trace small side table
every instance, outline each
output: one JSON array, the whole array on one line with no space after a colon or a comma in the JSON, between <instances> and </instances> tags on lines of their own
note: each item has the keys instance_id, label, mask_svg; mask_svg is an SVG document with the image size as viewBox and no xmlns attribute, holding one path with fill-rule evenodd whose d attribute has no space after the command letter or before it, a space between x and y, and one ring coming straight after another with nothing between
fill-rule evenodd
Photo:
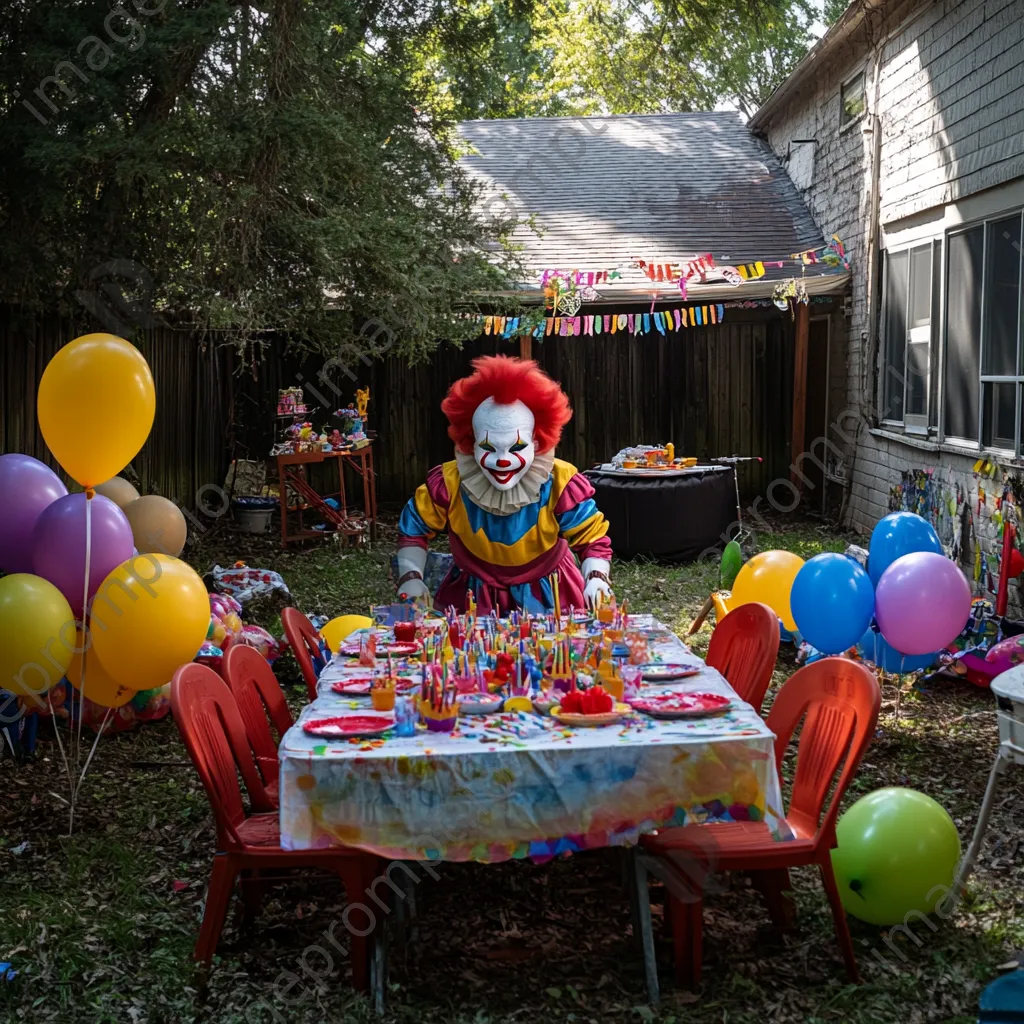
<instances>
[{"instance_id":1,"label":"small side table","mask_svg":"<svg viewBox=\"0 0 1024 1024\"><path fill-rule=\"evenodd\" d=\"M281 529L282 546L328 535L330 531L309 529L303 525L303 513L312 510L321 518L333 524L337 531L349 536L356 536L361 532L347 526L351 515L346 492L345 469L346 465L361 479L363 494L362 514L369 524L371 541L376 541L377 505L372 443L362 448L337 452L312 451L276 455L280 497ZM337 460L339 491L335 494L321 495L310 485L305 471L307 465L326 461L332 459ZM288 491L290 486L301 498L297 504L289 504ZM336 497L341 509L336 509L327 503L327 497ZM289 516L296 516L297 526L290 529Z\"/></svg>"},{"instance_id":2,"label":"small side table","mask_svg":"<svg viewBox=\"0 0 1024 1024\"><path fill-rule=\"evenodd\" d=\"M1000 742L995 761L992 767L975 831L970 845L957 873L956 884L962 890L974 868L990 818L999 778L1010 764L1024 765L1024 665L1018 665L995 677L991 683L991 690L996 699Z\"/></svg>"}]
</instances>

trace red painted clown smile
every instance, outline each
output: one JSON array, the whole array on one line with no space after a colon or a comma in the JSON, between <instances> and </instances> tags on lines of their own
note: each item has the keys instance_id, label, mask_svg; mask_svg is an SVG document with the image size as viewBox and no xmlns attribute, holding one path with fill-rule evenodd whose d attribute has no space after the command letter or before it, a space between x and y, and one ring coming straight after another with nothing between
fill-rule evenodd
<instances>
[{"instance_id":1,"label":"red painted clown smile","mask_svg":"<svg viewBox=\"0 0 1024 1024\"><path fill-rule=\"evenodd\" d=\"M480 465L497 483L504 485L510 482L516 474L525 468L527 462L519 452L509 452L510 456L518 461L519 465L511 469L504 468L511 464L509 459L497 459L498 466L494 468L487 466L485 461L489 453L485 453L480 460Z\"/></svg>"}]
</instances>

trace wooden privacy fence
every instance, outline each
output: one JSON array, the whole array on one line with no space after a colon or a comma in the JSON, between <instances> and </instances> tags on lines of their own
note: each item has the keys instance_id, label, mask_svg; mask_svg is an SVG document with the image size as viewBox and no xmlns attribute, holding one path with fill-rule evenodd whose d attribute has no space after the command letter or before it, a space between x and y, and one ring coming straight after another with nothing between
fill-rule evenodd
<instances>
[{"instance_id":1,"label":"wooden privacy fence","mask_svg":"<svg viewBox=\"0 0 1024 1024\"><path fill-rule=\"evenodd\" d=\"M379 433L375 456L380 501L397 505L411 495L431 465L452 457L440 404L451 382L468 372L474 356L500 351L517 354L516 342L484 336L460 350L444 344L429 362L411 366L393 354L353 368L359 382L344 376L336 367L324 373L324 358L299 357L276 346L262 363L242 366L233 349L168 326L144 332L136 341L152 367L157 393L157 416L151 436L132 465L145 491L155 491L193 508L203 488L222 484L231 458L266 458L279 426L275 419L277 389L298 384L306 389L307 404L322 406L312 420L317 430L329 420L329 411L349 403L357 384L371 387L370 427ZM787 317L754 311L746 320L728 320L721 325L662 336L555 337L533 342L533 356L565 389L576 411L562 438L559 455L582 468L607 459L627 444L673 441L679 454L706 457L737 454L761 456L765 461L741 465L740 484L745 496L763 493L773 478L788 476L792 383L792 327ZM0 311L0 433L2 451L24 451L52 464L37 427L34 401L42 369L60 346L85 330L71 321L29 319ZM205 502L217 505L211 491Z\"/></svg>"}]
</instances>

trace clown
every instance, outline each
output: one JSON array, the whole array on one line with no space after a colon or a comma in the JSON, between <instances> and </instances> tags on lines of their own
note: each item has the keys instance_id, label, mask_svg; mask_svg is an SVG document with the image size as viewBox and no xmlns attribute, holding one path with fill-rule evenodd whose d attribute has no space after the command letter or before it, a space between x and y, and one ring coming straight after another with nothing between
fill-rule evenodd
<instances>
[{"instance_id":1,"label":"clown","mask_svg":"<svg viewBox=\"0 0 1024 1024\"><path fill-rule=\"evenodd\" d=\"M555 607L548 575L559 572L559 601L563 610L588 607L601 594L610 596L610 545L607 523L593 500L593 485L571 465L554 457L554 449L572 412L566 394L534 362L493 355L473 361L474 374L455 383L442 405L455 446L455 460L433 468L403 511L399 524L398 593L402 598L430 597L423 578L429 540L446 529L455 565L437 590L436 605L464 610L471 591L481 613L506 613L513 607L536 613Z\"/></svg>"}]
</instances>

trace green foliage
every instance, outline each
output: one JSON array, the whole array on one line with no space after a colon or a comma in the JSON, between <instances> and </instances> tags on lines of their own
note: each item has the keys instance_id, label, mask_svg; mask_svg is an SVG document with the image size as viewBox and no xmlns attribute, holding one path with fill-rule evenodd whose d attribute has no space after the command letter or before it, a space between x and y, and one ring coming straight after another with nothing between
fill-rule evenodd
<instances>
[{"instance_id":1,"label":"green foliage","mask_svg":"<svg viewBox=\"0 0 1024 1024\"><path fill-rule=\"evenodd\" d=\"M850 0L823 0L823 20L827 26L833 25L842 15L850 5Z\"/></svg>"},{"instance_id":2,"label":"green foliage","mask_svg":"<svg viewBox=\"0 0 1024 1024\"><path fill-rule=\"evenodd\" d=\"M513 0L480 0L480 24L491 24L491 36L468 51L454 52L440 35L421 48L422 73L434 86L436 103L461 117L497 117L705 110L729 103L751 114L805 54L813 39L809 28L822 11L819 0L653 0L538 0L530 19L516 12ZM467 88L472 70L484 63L492 72L486 90Z\"/></svg>"},{"instance_id":3,"label":"green foliage","mask_svg":"<svg viewBox=\"0 0 1024 1024\"><path fill-rule=\"evenodd\" d=\"M0 243L0 300L42 308L71 304L75 291L101 288L111 260L153 299L156 313L188 318L234 339L253 340L272 330L304 345L341 355L393 343L413 357L428 351L439 337L458 338L477 333L473 321L452 312L475 294L505 285L515 259L505 244L509 223L483 222L473 209L474 188L459 174L450 120L425 101L409 46L454 17L466 27L444 29L450 43L480 34L474 14L446 0L382 5L375 0L270 0L262 4L214 0L134 0L111 15L109 0L41 0L32 4L7 4L0 13Z\"/></svg>"}]
</instances>

